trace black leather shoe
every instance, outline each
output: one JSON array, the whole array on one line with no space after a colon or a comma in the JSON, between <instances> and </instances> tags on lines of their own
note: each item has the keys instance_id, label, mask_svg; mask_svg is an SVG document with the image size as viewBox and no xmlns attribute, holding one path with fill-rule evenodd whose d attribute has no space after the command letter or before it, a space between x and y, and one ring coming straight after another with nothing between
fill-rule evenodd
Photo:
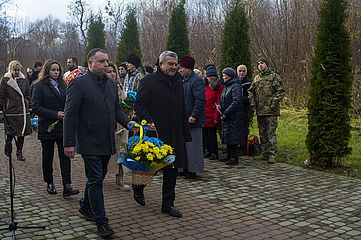
<instances>
[{"instance_id":1,"label":"black leather shoe","mask_svg":"<svg viewBox=\"0 0 361 240\"><path fill-rule=\"evenodd\" d=\"M86 220L90 221L95 222L95 219L90 209L88 208L79 208L79 211L83 216Z\"/></svg>"},{"instance_id":2,"label":"black leather shoe","mask_svg":"<svg viewBox=\"0 0 361 240\"><path fill-rule=\"evenodd\" d=\"M196 179L197 177L196 173L190 172L186 172L185 174L185 178L188 179Z\"/></svg>"},{"instance_id":3,"label":"black leather shoe","mask_svg":"<svg viewBox=\"0 0 361 240\"><path fill-rule=\"evenodd\" d=\"M169 206L171 207L162 207L162 210L160 210L164 213L166 213L173 217L177 217L178 218L182 217L182 213L175 207L173 206Z\"/></svg>"},{"instance_id":4,"label":"black leather shoe","mask_svg":"<svg viewBox=\"0 0 361 240\"><path fill-rule=\"evenodd\" d=\"M219 161L222 162L226 162L231 158L227 157L224 157L226 158L220 158Z\"/></svg>"},{"instance_id":5,"label":"black leather shoe","mask_svg":"<svg viewBox=\"0 0 361 240\"><path fill-rule=\"evenodd\" d=\"M50 194L57 194L56 188L55 187L53 183L47 183L47 192Z\"/></svg>"},{"instance_id":6,"label":"black leather shoe","mask_svg":"<svg viewBox=\"0 0 361 240\"><path fill-rule=\"evenodd\" d=\"M108 238L110 236L114 234L114 232L106 222L105 224L101 224L97 225L97 230L99 231L97 231L100 237L104 238Z\"/></svg>"},{"instance_id":7,"label":"black leather shoe","mask_svg":"<svg viewBox=\"0 0 361 240\"><path fill-rule=\"evenodd\" d=\"M220 157L216 154L212 154L209 158L209 160L218 160L219 158Z\"/></svg>"},{"instance_id":8,"label":"black leather shoe","mask_svg":"<svg viewBox=\"0 0 361 240\"><path fill-rule=\"evenodd\" d=\"M69 184L67 184L64 186L63 193L63 197L67 197L72 195L79 194L79 190L74 188Z\"/></svg>"},{"instance_id":9,"label":"black leather shoe","mask_svg":"<svg viewBox=\"0 0 361 240\"><path fill-rule=\"evenodd\" d=\"M239 160L234 158L229 159L227 162L226 160L226 165L235 165L239 164Z\"/></svg>"}]
</instances>

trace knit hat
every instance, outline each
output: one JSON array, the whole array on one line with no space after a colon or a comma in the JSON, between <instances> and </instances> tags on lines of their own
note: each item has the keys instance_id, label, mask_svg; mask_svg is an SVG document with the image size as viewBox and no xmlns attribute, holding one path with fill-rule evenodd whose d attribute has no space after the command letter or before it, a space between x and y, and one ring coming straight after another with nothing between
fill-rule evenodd
<instances>
[{"instance_id":1,"label":"knit hat","mask_svg":"<svg viewBox=\"0 0 361 240\"><path fill-rule=\"evenodd\" d=\"M214 67L215 69L215 64L209 63L210 64L206 64L203 68L205 71L210 67Z\"/></svg>"},{"instance_id":2,"label":"knit hat","mask_svg":"<svg viewBox=\"0 0 361 240\"><path fill-rule=\"evenodd\" d=\"M232 68L228 67L224 69L223 68L222 74L225 74L232 78L237 77L236 71Z\"/></svg>"},{"instance_id":3,"label":"knit hat","mask_svg":"<svg viewBox=\"0 0 361 240\"><path fill-rule=\"evenodd\" d=\"M263 57L262 57L258 59L257 64L257 66L259 62L263 62L266 63L267 66L269 66L269 63L267 59Z\"/></svg>"},{"instance_id":4,"label":"knit hat","mask_svg":"<svg viewBox=\"0 0 361 240\"><path fill-rule=\"evenodd\" d=\"M132 64L137 68L141 66L141 61L139 57L133 54L132 54L128 56L127 61L127 62Z\"/></svg>"},{"instance_id":5,"label":"knit hat","mask_svg":"<svg viewBox=\"0 0 361 240\"><path fill-rule=\"evenodd\" d=\"M195 64L195 60L190 56L186 56L182 57L179 61L180 66L184 68L192 69L193 71Z\"/></svg>"},{"instance_id":6,"label":"knit hat","mask_svg":"<svg viewBox=\"0 0 361 240\"><path fill-rule=\"evenodd\" d=\"M215 76L217 76L217 71L215 67L211 66L207 68L206 71L206 77Z\"/></svg>"}]
</instances>

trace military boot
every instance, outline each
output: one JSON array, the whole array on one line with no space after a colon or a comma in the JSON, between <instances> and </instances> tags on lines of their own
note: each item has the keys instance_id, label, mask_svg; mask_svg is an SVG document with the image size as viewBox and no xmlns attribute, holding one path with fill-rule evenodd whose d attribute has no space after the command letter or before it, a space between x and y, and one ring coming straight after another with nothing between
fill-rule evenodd
<instances>
[{"instance_id":1,"label":"military boot","mask_svg":"<svg viewBox=\"0 0 361 240\"><path fill-rule=\"evenodd\" d=\"M16 154L17 158L17 160L21 161L25 161L25 159L22 154L22 150L17 150Z\"/></svg>"}]
</instances>

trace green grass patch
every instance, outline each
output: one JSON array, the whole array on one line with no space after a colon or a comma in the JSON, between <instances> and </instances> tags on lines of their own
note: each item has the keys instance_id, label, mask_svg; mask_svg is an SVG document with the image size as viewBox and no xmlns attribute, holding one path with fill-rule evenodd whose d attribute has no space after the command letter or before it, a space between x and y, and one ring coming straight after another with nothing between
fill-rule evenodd
<instances>
[{"instance_id":1,"label":"green grass patch","mask_svg":"<svg viewBox=\"0 0 361 240\"><path fill-rule=\"evenodd\" d=\"M307 151L305 143L307 132L307 110L288 110L282 110L279 119L279 125L277 129L277 139L278 143L277 161L298 166L303 166L303 162L307 157ZM361 179L361 146L360 142L361 136L361 118L354 118L352 121L352 136L350 140L350 146L352 149L352 154L348 155L348 156L337 161L334 168L330 169L322 169L316 166L312 166L313 169L354 177ZM256 118L254 118L251 130L251 134L255 134L258 135L258 131Z\"/></svg>"}]
</instances>

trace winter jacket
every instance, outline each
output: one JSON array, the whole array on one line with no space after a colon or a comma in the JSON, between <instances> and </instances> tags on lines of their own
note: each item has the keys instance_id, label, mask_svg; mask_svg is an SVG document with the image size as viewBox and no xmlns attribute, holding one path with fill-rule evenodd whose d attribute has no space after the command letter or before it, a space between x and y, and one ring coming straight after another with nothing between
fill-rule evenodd
<instances>
[{"instance_id":1,"label":"winter jacket","mask_svg":"<svg viewBox=\"0 0 361 240\"><path fill-rule=\"evenodd\" d=\"M241 126L242 113L243 109L242 96L242 89L239 78L236 77L225 82L223 91L222 91L220 103L221 107L221 111L226 117L222 121L222 144L240 144Z\"/></svg>"},{"instance_id":2,"label":"winter jacket","mask_svg":"<svg viewBox=\"0 0 361 240\"><path fill-rule=\"evenodd\" d=\"M217 88L212 88L212 84L209 84L207 79L204 79L205 83L204 92L205 90L205 113L206 121L204 127L208 128L212 128L217 126L214 122L220 123L220 114L217 110L216 108L216 104L218 105L220 104L220 100L223 89L223 84L219 84L215 87Z\"/></svg>"},{"instance_id":3,"label":"winter jacket","mask_svg":"<svg viewBox=\"0 0 361 240\"><path fill-rule=\"evenodd\" d=\"M249 92L249 96L251 108L255 109L257 116L280 116L280 102L285 95L285 91L282 80L279 75L269 68L267 70L258 74L254 79L248 91Z\"/></svg>"},{"instance_id":4,"label":"winter jacket","mask_svg":"<svg viewBox=\"0 0 361 240\"><path fill-rule=\"evenodd\" d=\"M19 78L14 79L11 73L6 73L2 79L0 85L0 109L5 112L7 119L15 131L15 136L23 136L31 134L32 130L31 128L30 113L30 104L31 100L30 93L30 88L28 80L27 81L25 77L21 72Z\"/></svg>"},{"instance_id":5,"label":"winter jacket","mask_svg":"<svg viewBox=\"0 0 361 240\"><path fill-rule=\"evenodd\" d=\"M186 115L187 119L192 116L195 120L195 123L189 125L191 128L200 127L205 123L205 104L204 85L204 81L196 74L193 71L190 75L183 80L184 95Z\"/></svg>"},{"instance_id":6,"label":"winter jacket","mask_svg":"<svg viewBox=\"0 0 361 240\"><path fill-rule=\"evenodd\" d=\"M39 120L38 133L38 140L51 140L62 139L63 135L63 120L58 119L57 116L58 111L64 111L66 95L66 86L64 82L60 80L57 80L59 92L56 89L51 83L49 79L38 81L34 82L33 86L32 99L33 112L37 115ZM55 122L58 121L55 126L50 132L49 126Z\"/></svg>"}]
</instances>

